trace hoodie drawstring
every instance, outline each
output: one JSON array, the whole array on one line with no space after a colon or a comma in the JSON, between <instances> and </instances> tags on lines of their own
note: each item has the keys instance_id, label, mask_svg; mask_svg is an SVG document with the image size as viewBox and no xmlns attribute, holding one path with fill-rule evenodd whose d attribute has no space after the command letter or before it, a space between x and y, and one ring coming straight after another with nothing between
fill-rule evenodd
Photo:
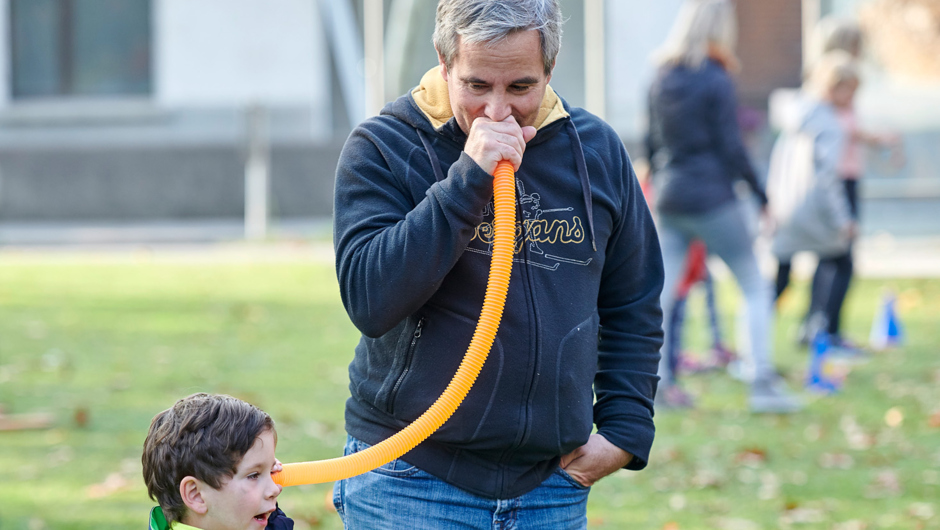
<instances>
[{"instance_id":1,"label":"hoodie drawstring","mask_svg":"<svg viewBox=\"0 0 940 530\"><path fill-rule=\"evenodd\" d=\"M591 240L593 250L597 252L594 227L591 188L581 141L573 121L569 118L567 125L572 144L572 148L581 185Z\"/></svg>"},{"instance_id":2,"label":"hoodie drawstring","mask_svg":"<svg viewBox=\"0 0 940 530\"><path fill-rule=\"evenodd\" d=\"M444 180L444 176L437 156L431 145L430 141L425 134L419 129L415 129L430 158L431 165L435 175L436 181L440 182Z\"/></svg>"}]
</instances>

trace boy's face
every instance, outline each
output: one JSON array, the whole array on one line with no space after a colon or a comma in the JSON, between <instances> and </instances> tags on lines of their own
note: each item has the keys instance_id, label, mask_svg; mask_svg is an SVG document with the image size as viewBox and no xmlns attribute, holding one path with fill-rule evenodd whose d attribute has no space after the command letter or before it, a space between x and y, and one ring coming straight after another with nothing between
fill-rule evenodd
<instances>
[{"instance_id":1,"label":"boy's face","mask_svg":"<svg viewBox=\"0 0 940 530\"><path fill-rule=\"evenodd\" d=\"M275 442L274 433L269 429L258 437L252 447L244 456L238 466L235 474L217 490L207 487L203 488L201 492L208 509L199 526L207 530L233 530L252 529L256 530L265 528L269 516L276 508L275 500L282 488L273 482L272 471L275 465Z\"/></svg>"}]
</instances>

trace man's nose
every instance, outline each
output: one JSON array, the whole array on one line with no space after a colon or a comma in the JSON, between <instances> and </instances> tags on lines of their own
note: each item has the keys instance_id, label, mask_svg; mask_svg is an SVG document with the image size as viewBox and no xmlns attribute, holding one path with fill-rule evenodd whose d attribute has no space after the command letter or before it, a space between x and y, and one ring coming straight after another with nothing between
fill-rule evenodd
<instances>
[{"instance_id":1,"label":"man's nose","mask_svg":"<svg viewBox=\"0 0 940 530\"><path fill-rule=\"evenodd\" d=\"M495 94L487 101L485 111L486 117L495 122L499 122L504 120L512 114L512 110L507 98L501 94Z\"/></svg>"}]
</instances>

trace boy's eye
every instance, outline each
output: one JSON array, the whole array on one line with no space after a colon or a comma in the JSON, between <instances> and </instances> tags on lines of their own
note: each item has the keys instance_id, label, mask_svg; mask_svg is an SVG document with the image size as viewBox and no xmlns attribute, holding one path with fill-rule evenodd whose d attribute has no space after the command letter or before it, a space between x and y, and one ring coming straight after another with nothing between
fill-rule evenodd
<instances>
[{"instance_id":1,"label":"boy's eye","mask_svg":"<svg viewBox=\"0 0 940 530\"><path fill-rule=\"evenodd\" d=\"M245 477L251 480L254 480L260 477L260 474L256 472L254 472L250 474Z\"/></svg>"}]
</instances>

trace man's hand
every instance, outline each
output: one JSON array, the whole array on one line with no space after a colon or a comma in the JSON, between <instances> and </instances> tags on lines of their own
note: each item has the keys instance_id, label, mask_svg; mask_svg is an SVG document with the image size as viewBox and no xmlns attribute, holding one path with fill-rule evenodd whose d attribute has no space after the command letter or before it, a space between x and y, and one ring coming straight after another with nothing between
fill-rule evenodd
<instances>
[{"instance_id":1,"label":"man's hand","mask_svg":"<svg viewBox=\"0 0 940 530\"><path fill-rule=\"evenodd\" d=\"M520 127L512 115L502 121L495 122L485 117L476 118L472 124L464 150L483 170L492 175L495 171L497 163L502 160L507 160L511 162L515 170L519 169L527 142L535 136L537 130L532 126Z\"/></svg>"},{"instance_id":2,"label":"man's hand","mask_svg":"<svg viewBox=\"0 0 940 530\"><path fill-rule=\"evenodd\" d=\"M560 467L581 484L585 486L592 486L595 482L625 466L633 459L633 455L612 444L599 434L592 434L587 443L561 458Z\"/></svg>"},{"instance_id":3,"label":"man's hand","mask_svg":"<svg viewBox=\"0 0 940 530\"><path fill-rule=\"evenodd\" d=\"M271 473L272 475L280 472L283 471L283 465L281 461L279 459L275 458L275 463L272 469ZM278 484L279 491L283 491L283 486L279 485Z\"/></svg>"}]
</instances>

